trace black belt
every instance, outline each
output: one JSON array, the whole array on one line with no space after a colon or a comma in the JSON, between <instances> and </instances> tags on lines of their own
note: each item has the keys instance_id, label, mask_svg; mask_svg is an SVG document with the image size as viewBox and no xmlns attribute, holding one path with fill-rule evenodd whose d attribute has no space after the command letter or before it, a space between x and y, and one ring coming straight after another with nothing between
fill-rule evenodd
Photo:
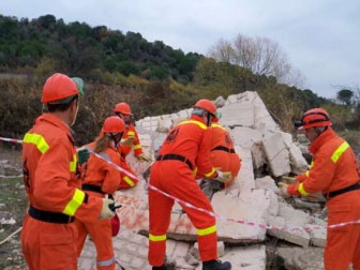
<instances>
[{"instance_id":1,"label":"black belt","mask_svg":"<svg viewBox=\"0 0 360 270\"><path fill-rule=\"evenodd\" d=\"M102 190L100 186L93 185L89 184L83 184L82 186L82 190L85 191L91 191L102 194L105 194Z\"/></svg>"},{"instance_id":2,"label":"black belt","mask_svg":"<svg viewBox=\"0 0 360 270\"><path fill-rule=\"evenodd\" d=\"M31 204L28 212L31 217L37 220L51 223L55 223L64 224L71 223L74 221L74 217L73 216L69 216L61 213L52 212L40 210L35 208L34 208Z\"/></svg>"},{"instance_id":3,"label":"black belt","mask_svg":"<svg viewBox=\"0 0 360 270\"><path fill-rule=\"evenodd\" d=\"M218 146L214 148L210 151L220 150L223 151L230 153L235 153L235 150L233 149L228 148L224 146Z\"/></svg>"},{"instance_id":4,"label":"black belt","mask_svg":"<svg viewBox=\"0 0 360 270\"><path fill-rule=\"evenodd\" d=\"M187 164L191 170L193 170L193 166L191 162L187 159L184 157L180 155L174 154L165 154L167 155L162 155L158 156L156 160L158 161L167 160L176 160L181 161Z\"/></svg>"},{"instance_id":5,"label":"black belt","mask_svg":"<svg viewBox=\"0 0 360 270\"><path fill-rule=\"evenodd\" d=\"M335 191L330 192L326 194L323 195L327 198L332 198L339 195L352 191L360 189L360 183L357 183L355 184L342 189Z\"/></svg>"}]
</instances>

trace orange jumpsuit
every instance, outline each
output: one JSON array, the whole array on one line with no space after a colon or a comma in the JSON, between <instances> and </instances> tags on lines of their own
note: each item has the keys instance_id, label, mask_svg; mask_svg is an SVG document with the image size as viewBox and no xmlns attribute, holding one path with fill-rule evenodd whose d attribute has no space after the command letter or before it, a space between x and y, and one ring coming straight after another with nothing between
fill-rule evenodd
<instances>
[{"instance_id":1,"label":"orange jumpsuit","mask_svg":"<svg viewBox=\"0 0 360 270\"><path fill-rule=\"evenodd\" d=\"M77 252L79 258L88 233L91 235L91 238L95 245L97 252L97 270L115 270L115 260L112 243L112 234L110 220L106 219L104 220L100 220L95 223L88 223L75 220L75 224L78 229ZM118 188L121 181L121 173L105 161L93 155L91 155L87 164L82 186L84 191L90 195L101 198L105 198L105 194L113 194ZM112 147L108 147L105 151L99 154L105 159L119 166L120 164L121 156L119 152ZM96 147L94 142L86 146L92 150Z\"/></svg>"},{"instance_id":2,"label":"orange jumpsuit","mask_svg":"<svg viewBox=\"0 0 360 270\"><path fill-rule=\"evenodd\" d=\"M289 185L288 189L288 193L292 195L301 195L305 196L310 193L323 192L327 198L328 218L328 225L338 224L344 222L360 220L360 190L356 189L359 184L359 176L357 170L357 162L354 154L348 143L341 138L330 128L323 133L311 144L309 149L314 157L310 170L296 178L301 183ZM360 270L360 224L335 228L327 229L327 241L324 256L325 270L345 270L353 262L355 270ZM338 191L351 186L355 188L351 191L334 196L332 192Z\"/></svg>"},{"instance_id":3,"label":"orange jumpsuit","mask_svg":"<svg viewBox=\"0 0 360 270\"><path fill-rule=\"evenodd\" d=\"M123 139L125 139L129 137L136 137L136 140L134 141L132 146L119 146L120 149L121 147L121 156L122 154L121 167L123 168L132 174L136 176L135 172L129 167L126 161L126 157L130 152L133 148L135 157L136 157L143 153L142 147L137 133L135 128L131 123L128 128L126 130L122 138ZM122 180L120 184L120 188L118 189L125 189L133 187L138 183L138 179L130 177L126 175L124 175Z\"/></svg>"},{"instance_id":4,"label":"orange jumpsuit","mask_svg":"<svg viewBox=\"0 0 360 270\"><path fill-rule=\"evenodd\" d=\"M232 175L232 179L225 184L225 188L226 187L232 184L236 178L240 170L241 166L241 160L239 156L235 152L234 145L229 133L224 127L217 123L212 123L211 127L212 139L210 159L214 167L221 168L218 170L225 171L231 171ZM204 178L204 176L198 173L196 178Z\"/></svg>"},{"instance_id":5,"label":"orange jumpsuit","mask_svg":"<svg viewBox=\"0 0 360 270\"><path fill-rule=\"evenodd\" d=\"M207 178L211 179L217 176L217 172L212 166L209 158L211 143L211 133L200 117L196 116L192 116L190 120L185 121L174 127L168 134L160 150L158 159L151 168L150 177L150 184L155 186L161 190L182 200L209 211L213 211L212 207L208 199L200 189L195 179L193 171L196 166L199 171L203 172ZM166 250L166 234L170 221L171 211L174 201L149 188L149 212L150 216L149 249L148 259L150 264L154 266L161 266L164 262ZM214 217L181 204L182 207L188 215L191 221L197 230L197 236L201 260L206 261L217 259L217 246L216 221Z\"/></svg>"},{"instance_id":6,"label":"orange jumpsuit","mask_svg":"<svg viewBox=\"0 0 360 270\"><path fill-rule=\"evenodd\" d=\"M21 238L22 250L30 270L77 269L76 243L77 231L73 222L74 217L84 222L97 222L102 206L102 200L93 196L89 196L80 190L80 184L77 161L77 156L74 146L74 141L69 127L57 117L51 114L44 114L37 119L35 124L24 137L23 152L23 160L24 182L30 205L29 211L24 220Z\"/></svg>"}]
</instances>

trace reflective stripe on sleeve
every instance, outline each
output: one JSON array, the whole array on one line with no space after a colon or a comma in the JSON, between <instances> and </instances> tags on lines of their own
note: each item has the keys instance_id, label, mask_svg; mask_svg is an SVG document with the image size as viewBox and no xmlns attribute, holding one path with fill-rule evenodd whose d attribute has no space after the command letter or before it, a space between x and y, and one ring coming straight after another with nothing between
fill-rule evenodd
<instances>
[{"instance_id":1,"label":"reflective stripe on sleeve","mask_svg":"<svg viewBox=\"0 0 360 270\"><path fill-rule=\"evenodd\" d=\"M133 145L132 147L134 150L139 149L143 148L142 147L139 143L138 145Z\"/></svg>"},{"instance_id":2,"label":"reflective stripe on sleeve","mask_svg":"<svg viewBox=\"0 0 360 270\"><path fill-rule=\"evenodd\" d=\"M135 136L135 132L134 131L130 131L126 134L129 136Z\"/></svg>"},{"instance_id":3,"label":"reflective stripe on sleeve","mask_svg":"<svg viewBox=\"0 0 360 270\"><path fill-rule=\"evenodd\" d=\"M217 230L217 229L216 225L214 225L212 226L207 228L201 229L197 229L196 232L197 230L197 235L200 236L205 236L216 232Z\"/></svg>"},{"instance_id":4,"label":"reflective stripe on sleeve","mask_svg":"<svg viewBox=\"0 0 360 270\"><path fill-rule=\"evenodd\" d=\"M309 193L304 189L303 184L304 183L301 183L298 188L298 190L301 194L303 196L307 196Z\"/></svg>"},{"instance_id":5,"label":"reflective stripe on sleeve","mask_svg":"<svg viewBox=\"0 0 360 270\"><path fill-rule=\"evenodd\" d=\"M348 143L346 141L342 143L335 151L331 157L331 158L334 163L338 163L337 162L344 152L350 147Z\"/></svg>"},{"instance_id":6,"label":"reflective stripe on sleeve","mask_svg":"<svg viewBox=\"0 0 360 270\"><path fill-rule=\"evenodd\" d=\"M70 172L74 172L76 171L77 161L77 156L78 155L74 154L73 160L74 161L70 162Z\"/></svg>"},{"instance_id":7,"label":"reflective stripe on sleeve","mask_svg":"<svg viewBox=\"0 0 360 270\"><path fill-rule=\"evenodd\" d=\"M214 123L210 125L212 126L210 127L215 128L219 128L225 131L227 131L226 128L225 129L222 125Z\"/></svg>"},{"instance_id":8,"label":"reflective stripe on sleeve","mask_svg":"<svg viewBox=\"0 0 360 270\"><path fill-rule=\"evenodd\" d=\"M196 176L198 171L198 168L196 166L195 169L193 171L193 175Z\"/></svg>"},{"instance_id":9,"label":"reflective stripe on sleeve","mask_svg":"<svg viewBox=\"0 0 360 270\"><path fill-rule=\"evenodd\" d=\"M313 160L312 160L310 165L310 169L314 167L315 164ZM308 172L307 170L305 174L307 178L308 176L309 178L310 171L309 169Z\"/></svg>"},{"instance_id":10,"label":"reflective stripe on sleeve","mask_svg":"<svg viewBox=\"0 0 360 270\"><path fill-rule=\"evenodd\" d=\"M213 175L216 171L214 167L213 167L211 171L211 172L205 174L204 173L205 177L209 177Z\"/></svg>"},{"instance_id":11,"label":"reflective stripe on sleeve","mask_svg":"<svg viewBox=\"0 0 360 270\"><path fill-rule=\"evenodd\" d=\"M179 124L179 125L190 124L195 124L201 128L202 129L206 130L207 128L207 126L203 123L199 121L193 120L187 120L185 121L184 121L180 123Z\"/></svg>"},{"instance_id":12,"label":"reflective stripe on sleeve","mask_svg":"<svg viewBox=\"0 0 360 270\"><path fill-rule=\"evenodd\" d=\"M112 259L101 261L97 260L97 265L100 266L104 267L113 265L115 262L115 257L110 258Z\"/></svg>"},{"instance_id":13,"label":"reflective stripe on sleeve","mask_svg":"<svg viewBox=\"0 0 360 270\"><path fill-rule=\"evenodd\" d=\"M85 193L82 191L76 188L73 196L69 203L68 203L63 211L63 213L70 216L74 216L75 213L80 206L83 202L85 197Z\"/></svg>"},{"instance_id":14,"label":"reflective stripe on sleeve","mask_svg":"<svg viewBox=\"0 0 360 270\"><path fill-rule=\"evenodd\" d=\"M23 140L26 143L35 144L38 150L43 154L49 149L49 146L45 139L42 135L37 134L33 133L35 134L26 133Z\"/></svg>"},{"instance_id":15,"label":"reflective stripe on sleeve","mask_svg":"<svg viewBox=\"0 0 360 270\"><path fill-rule=\"evenodd\" d=\"M165 235L160 235L156 236L151 234L149 234L149 240L154 242L165 241L166 241L167 237L165 233Z\"/></svg>"},{"instance_id":16,"label":"reflective stripe on sleeve","mask_svg":"<svg viewBox=\"0 0 360 270\"><path fill-rule=\"evenodd\" d=\"M132 187L136 185L135 184L129 177L125 176L124 175L123 179L128 185Z\"/></svg>"}]
</instances>

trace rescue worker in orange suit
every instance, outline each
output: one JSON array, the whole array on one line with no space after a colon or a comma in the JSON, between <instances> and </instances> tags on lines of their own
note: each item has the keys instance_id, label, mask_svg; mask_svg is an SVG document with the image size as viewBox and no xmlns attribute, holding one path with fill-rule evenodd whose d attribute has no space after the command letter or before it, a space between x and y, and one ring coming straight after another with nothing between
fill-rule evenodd
<instances>
[{"instance_id":1,"label":"rescue worker in orange suit","mask_svg":"<svg viewBox=\"0 0 360 270\"><path fill-rule=\"evenodd\" d=\"M219 112L215 118L214 118L210 129L212 134L211 135L212 139L210 159L212 164L215 168L220 168L221 171L231 171L232 178L228 181L224 183L217 180L209 180L205 178L201 183L202 189L205 193L210 199L214 193L225 188L232 184L235 180L240 170L241 166L241 161L240 157L236 154L233 141L228 131L219 122ZM197 179L205 177L198 173L197 175Z\"/></svg>"},{"instance_id":2,"label":"rescue worker in orange suit","mask_svg":"<svg viewBox=\"0 0 360 270\"><path fill-rule=\"evenodd\" d=\"M208 129L216 113L216 107L211 101L204 99L200 99L195 105L190 119L179 124L170 130L160 150L156 161L151 168L150 177L150 184L167 193L200 208L213 212L213 209L208 199L200 189L195 179L194 172L195 167L208 178L231 179L231 173L225 173L215 170L210 161L211 134ZM153 269L169 269L165 266L166 240L166 235L170 221L171 212L174 202L173 200L149 188L149 213L150 217L149 244L149 252L148 256L149 262ZM217 260L217 236L216 221L214 217L181 204L197 231L197 238L199 246L199 251L204 270L215 270L219 269L224 270L231 269L231 265L228 261L223 263Z\"/></svg>"},{"instance_id":3,"label":"rescue worker in orange suit","mask_svg":"<svg viewBox=\"0 0 360 270\"><path fill-rule=\"evenodd\" d=\"M297 183L289 185L280 181L280 193L283 197L294 196L306 196L313 193L322 192L327 199L328 217L328 225L332 225L347 222L356 221L360 220L360 192L359 175L357 171L357 162L354 154L351 148L347 142L336 134L331 127L332 124L328 112L321 108L318 108L309 110L303 115L302 119L296 123L300 130L305 130L306 137L310 140L311 144L309 149L313 156L313 160L311 168L305 173L296 177ZM360 270L360 224L352 224L341 227L327 229L327 240L324 255L324 264L326 270L347 270L352 262L354 270Z\"/></svg>"},{"instance_id":4,"label":"rescue worker in orange suit","mask_svg":"<svg viewBox=\"0 0 360 270\"><path fill-rule=\"evenodd\" d=\"M121 155L118 151L118 145L125 130L125 124L123 120L116 116L111 116L105 120L101 134L95 141L86 146L86 147L103 157L105 160L103 160L93 155L91 155L86 165L86 169L81 189L90 195L103 198L108 194L111 196L119 187L121 180L121 173L111 165L105 161L109 161L116 165L120 166ZM78 256L79 258L85 241L88 234L90 234L91 238L95 245L97 252L97 270L115 270L115 259L112 244L112 236L110 220L105 220L100 220L95 223L87 223L76 220L75 223L78 229L78 239L77 244Z\"/></svg>"},{"instance_id":5,"label":"rescue worker in orange suit","mask_svg":"<svg viewBox=\"0 0 360 270\"><path fill-rule=\"evenodd\" d=\"M130 106L126 103L118 103L113 110L115 114L119 117L124 120L126 129L123 136L123 140L119 146L121 148L122 162L121 167L130 172L131 174L136 175L126 162L126 157L132 149L136 158L141 162L150 162L151 158L145 156L142 149L138 134L132 122L132 118L133 114L132 114ZM125 189L133 187L138 183L138 180L129 176L124 175L119 189Z\"/></svg>"},{"instance_id":6,"label":"rescue worker in orange suit","mask_svg":"<svg viewBox=\"0 0 360 270\"><path fill-rule=\"evenodd\" d=\"M48 112L43 114L37 119L35 124L26 134L23 140L23 160L24 182L30 205L28 212L24 220L21 238L22 249L29 269L34 270L69 269L77 269L76 243L77 231L73 222L75 218L83 222L95 222L100 219L114 217L114 213L108 206L114 202L108 199L103 199L88 195L79 188L81 184L78 175L77 155L74 146L74 141L70 127L75 121L79 104L79 90L75 82L65 75L57 73L47 79L44 86L41 100L47 108Z\"/></svg>"}]
</instances>

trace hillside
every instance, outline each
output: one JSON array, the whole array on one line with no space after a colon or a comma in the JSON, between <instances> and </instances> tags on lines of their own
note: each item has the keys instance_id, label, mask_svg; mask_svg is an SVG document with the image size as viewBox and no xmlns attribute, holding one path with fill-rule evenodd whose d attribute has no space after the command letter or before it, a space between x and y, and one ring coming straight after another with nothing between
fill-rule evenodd
<instances>
[{"instance_id":1,"label":"hillside","mask_svg":"<svg viewBox=\"0 0 360 270\"><path fill-rule=\"evenodd\" d=\"M356 118L356 114L351 114L349 106L338 105L331 101L318 96L309 89L302 90L278 82L275 77L253 74L249 69L223 62L219 62L196 53L185 53L179 49L175 50L161 41L149 42L138 33L128 32L124 34L118 30L112 30L104 26L92 27L85 23L76 22L66 23L50 14L31 20L24 18L6 17L0 15L0 89L2 98L0 102L0 113L2 120L0 124L1 136L21 138L25 131L30 128L34 120L43 110L39 102L42 86L46 78L55 72L62 72L71 76L82 77L85 81L86 96L82 98L77 124L74 128L77 133L78 143L86 143L96 135L104 118L110 114L114 104L123 101L130 103L137 119L147 116L171 113L191 106L200 98L214 99L219 96L225 97L246 91L257 91L265 103L272 115L285 131L293 131L293 121L309 108L323 106L329 110L335 127L343 129Z\"/></svg>"},{"instance_id":2,"label":"hillside","mask_svg":"<svg viewBox=\"0 0 360 270\"><path fill-rule=\"evenodd\" d=\"M13 17L0 16L0 67L2 71L19 71L23 69L40 71L44 69L51 69L70 74L76 74L86 77L96 77L96 69L112 72L117 72L126 76L130 74L138 75L146 79L165 79L170 78L183 82L191 82L196 63L202 56L195 53L184 53L181 49L176 50L160 41L150 42L143 38L140 33L128 32L124 35L121 31L109 29L105 26L90 27L87 23L73 22L67 24L61 19L57 19L52 15L47 15L31 20L24 18L19 20Z\"/></svg>"}]
</instances>

